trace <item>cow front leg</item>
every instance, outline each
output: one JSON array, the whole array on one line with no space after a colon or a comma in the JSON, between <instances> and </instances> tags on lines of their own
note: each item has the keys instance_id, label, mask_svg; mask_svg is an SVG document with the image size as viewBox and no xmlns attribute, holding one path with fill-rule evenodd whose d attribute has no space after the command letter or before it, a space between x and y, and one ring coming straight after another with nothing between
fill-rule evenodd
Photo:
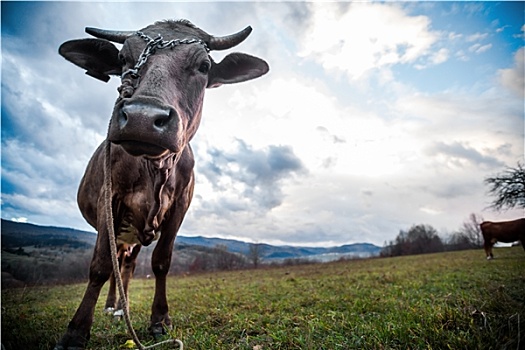
<instances>
[{"instance_id":1,"label":"cow front leg","mask_svg":"<svg viewBox=\"0 0 525 350\"><path fill-rule=\"evenodd\" d=\"M166 281L171 261L173 242L166 242L167 244L163 245L161 234L161 239L156 246L152 256L152 269L155 276L155 293L152 308L152 312L150 322L150 332L156 337L164 334L166 328L171 329L172 325L171 319L169 316L169 309L166 294Z\"/></svg>"},{"instance_id":2,"label":"cow front leg","mask_svg":"<svg viewBox=\"0 0 525 350\"><path fill-rule=\"evenodd\" d=\"M170 317L166 294L166 281L170 266L175 238L188 208L190 204L193 193L194 180L192 171L190 172L187 184L182 193L172 205L172 211L160 228L160 237L154 250L152 256L152 267L155 277L155 291L150 322L150 330L155 337L165 333L165 328L172 329L172 322ZM192 148L187 148L190 153Z\"/></svg>"},{"instance_id":3,"label":"cow front leg","mask_svg":"<svg viewBox=\"0 0 525 350\"><path fill-rule=\"evenodd\" d=\"M90 266L89 279L88 285L83 298L75 314L69 324L66 332L54 349L57 350L73 350L84 349L90 337L90 331L93 321L94 310L102 287L109 278L112 270L109 249L107 250L106 255L100 253L96 246L94 255Z\"/></svg>"}]
</instances>

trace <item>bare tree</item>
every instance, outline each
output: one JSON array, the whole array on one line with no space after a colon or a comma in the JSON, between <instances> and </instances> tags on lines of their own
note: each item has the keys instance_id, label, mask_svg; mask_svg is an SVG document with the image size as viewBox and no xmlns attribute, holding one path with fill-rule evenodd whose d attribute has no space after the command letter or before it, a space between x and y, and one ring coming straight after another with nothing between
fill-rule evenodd
<instances>
[{"instance_id":1,"label":"bare tree","mask_svg":"<svg viewBox=\"0 0 525 350\"><path fill-rule=\"evenodd\" d=\"M220 244L214 247L212 251L212 258L215 264L215 269L220 270L232 270L241 268L245 266L244 255L236 254L228 251L228 247L226 245Z\"/></svg>"},{"instance_id":2,"label":"bare tree","mask_svg":"<svg viewBox=\"0 0 525 350\"><path fill-rule=\"evenodd\" d=\"M513 168L508 167L505 171L493 177L486 178L484 181L489 187L489 194L495 196L496 198L493 202L490 207L496 210L509 209L516 207L525 209L525 170L522 164L518 162L517 167Z\"/></svg>"},{"instance_id":3,"label":"bare tree","mask_svg":"<svg viewBox=\"0 0 525 350\"><path fill-rule=\"evenodd\" d=\"M261 258L261 244L257 243L253 244L250 244L249 248L248 257L254 268L258 268Z\"/></svg>"},{"instance_id":4,"label":"bare tree","mask_svg":"<svg viewBox=\"0 0 525 350\"><path fill-rule=\"evenodd\" d=\"M479 216L474 213L471 213L468 220L464 222L462 227L460 230L465 236L470 244L474 247L481 247L483 243L482 233L480 228L480 224L484 221L483 217Z\"/></svg>"},{"instance_id":5,"label":"bare tree","mask_svg":"<svg viewBox=\"0 0 525 350\"><path fill-rule=\"evenodd\" d=\"M483 243L483 239L480 227L481 222L483 222L483 218L473 213L469 217L467 221L463 222L463 225L447 239L446 249L451 251L456 250L463 250L476 248L480 248Z\"/></svg>"}]
</instances>

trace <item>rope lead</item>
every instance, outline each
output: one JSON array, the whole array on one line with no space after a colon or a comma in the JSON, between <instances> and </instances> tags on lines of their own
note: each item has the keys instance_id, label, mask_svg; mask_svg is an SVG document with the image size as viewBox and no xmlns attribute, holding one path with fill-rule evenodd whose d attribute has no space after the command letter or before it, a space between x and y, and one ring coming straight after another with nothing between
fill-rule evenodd
<instances>
[{"instance_id":1,"label":"rope lead","mask_svg":"<svg viewBox=\"0 0 525 350\"><path fill-rule=\"evenodd\" d=\"M105 145L104 172L104 191L105 211L111 254L114 275L118 288L121 300L121 302L127 327L133 338L134 343L137 345L139 350L145 350L154 348L163 344L176 343L179 345L180 350L183 350L183 343L178 339L170 339L148 346L144 346L140 341L131 323L129 313L128 302L125 293L117 257L117 252L116 237L114 229L114 225L112 209L112 193L110 152L111 142L106 138Z\"/></svg>"}]
</instances>

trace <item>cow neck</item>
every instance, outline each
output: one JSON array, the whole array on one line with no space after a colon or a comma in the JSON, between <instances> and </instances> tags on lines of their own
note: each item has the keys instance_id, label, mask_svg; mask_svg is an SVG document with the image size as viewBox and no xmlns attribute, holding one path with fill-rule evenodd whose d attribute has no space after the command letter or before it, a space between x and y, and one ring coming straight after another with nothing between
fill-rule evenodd
<instances>
[{"instance_id":1,"label":"cow neck","mask_svg":"<svg viewBox=\"0 0 525 350\"><path fill-rule=\"evenodd\" d=\"M177 162L179 157L174 154L170 154L168 157L164 157L160 159L148 160L148 164L152 165L154 177L154 191L153 189L154 200L148 214L144 231L147 235L151 234L154 236L162 220L161 215L162 204L163 198L162 193L170 175L170 171L174 171Z\"/></svg>"}]
</instances>

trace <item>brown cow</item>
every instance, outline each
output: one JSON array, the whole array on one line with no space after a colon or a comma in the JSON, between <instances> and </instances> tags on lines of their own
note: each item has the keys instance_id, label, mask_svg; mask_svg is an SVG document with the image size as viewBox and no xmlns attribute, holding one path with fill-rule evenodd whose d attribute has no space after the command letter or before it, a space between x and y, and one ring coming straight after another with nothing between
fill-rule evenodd
<instances>
[{"instance_id":1,"label":"brown cow","mask_svg":"<svg viewBox=\"0 0 525 350\"><path fill-rule=\"evenodd\" d=\"M111 145L112 208L122 273L127 295L127 285L135 267L135 260L142 245L146 246L158 239L151 262L156 281L149 329L156 335L161 334L171 323L166 296L166 280L176 235L191 201L194 185L194 157L189 142L196 133L201 117L205 89L254 79L268 72L269 68L264 60L241 53L228 54L220 63L215 63L209 54L209 50L226 50L241 43L251 32L250 26L235 34L223 37L213 37L186 20L158 22L139 31L123 32L86 28L86 32L98 38L67 41L60 46L59 53L73 63L87 70L87 74L107 82L110 75L120 75L122 83L111 118L107 139L94 153L79 187L78 202L83 216L99 232L89 271L89 282L84 296L65 333L55 348L57 350L84 348L89 338L96 303L102 287L112 273L112 267L103 194L105 146ZM113 282L105 307L117 307ZM120 52L111 42L123 44Z\"/></svg>"},{"instance_id":2,"label":"brown cow","mask_svg":"<svg viewBox=\"0 0 525 350\"><path fill-rule=\"evenodd\" d=\"M497 242L511 243L520 240L525 251L525 218L521 218L513 221L497 222L492 222L486 221L480 224L481 231L484 238L484 247L487 259L493 259L492 249L493 245Z\"/></svg>"}]
</instances>

